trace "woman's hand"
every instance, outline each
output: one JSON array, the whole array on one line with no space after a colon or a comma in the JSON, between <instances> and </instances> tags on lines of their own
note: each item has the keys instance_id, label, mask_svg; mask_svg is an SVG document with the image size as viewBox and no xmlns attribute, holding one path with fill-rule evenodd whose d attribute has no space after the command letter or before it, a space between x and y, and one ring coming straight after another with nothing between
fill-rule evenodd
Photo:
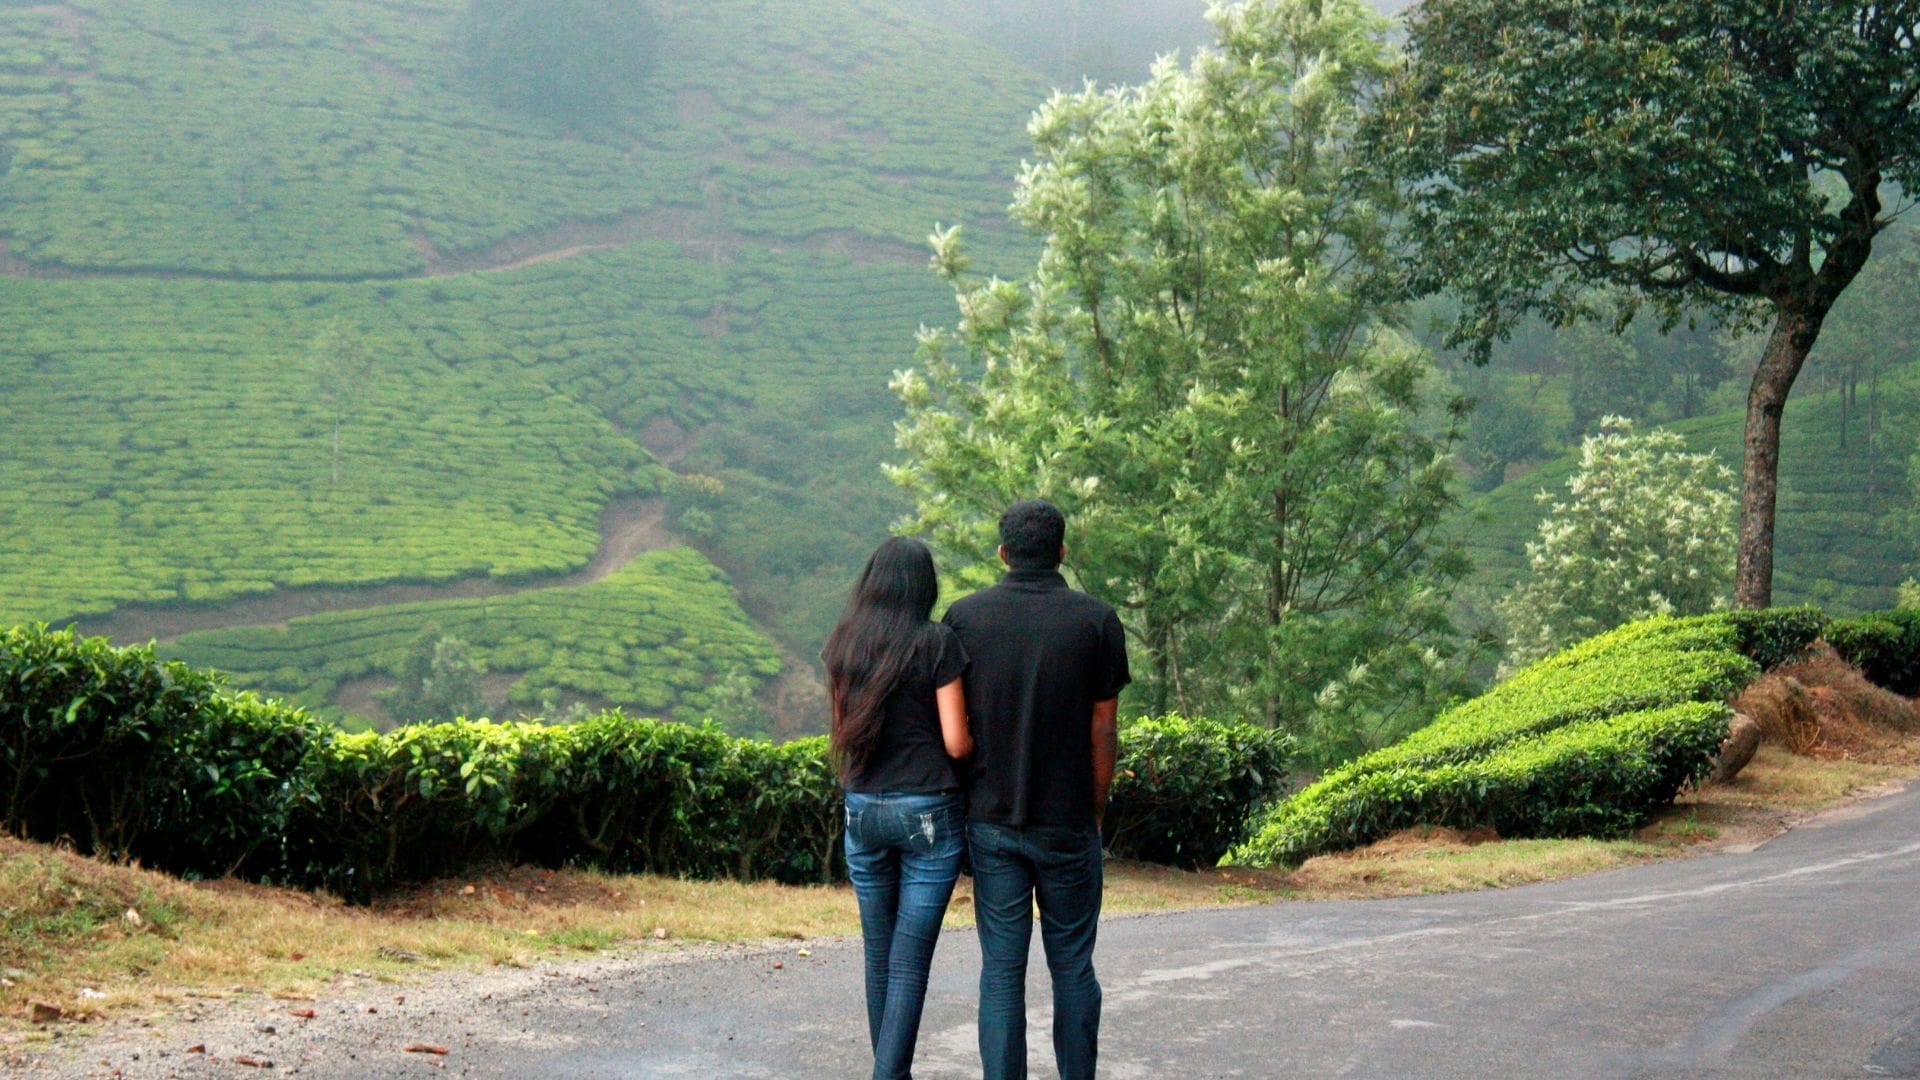
<instances>
[{"instance_id":1,"label":"woman's hand","mask_svg":"<svg viewBox=\"0 0 1920 1080\"><path fill-rule=\"evenodd\" d=\"M969 728L962 679L957 678L943 686L936 688L935 696L945 750L953 760L964 760L973 753L973 742Z\"/></svg>"}]
</instances>

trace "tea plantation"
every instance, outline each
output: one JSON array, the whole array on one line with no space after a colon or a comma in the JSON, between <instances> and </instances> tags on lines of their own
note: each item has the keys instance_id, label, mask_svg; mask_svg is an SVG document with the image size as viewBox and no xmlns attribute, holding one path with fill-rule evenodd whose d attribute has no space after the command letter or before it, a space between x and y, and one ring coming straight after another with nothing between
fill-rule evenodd
<instances>
[{"instance_id":1,"label":"tea plantation","mask_svg":"<svg viewBox=\"0 0 1920 1080\"><path fill-rule=\"evenodd\" d=\"M430 252L463 252L558 224L668 208L697 211L738 232L793 239L828 228L917 243L934 218L973 219L1002 206L1025 115L1044 93L1033 75L1013 70L994 52L874 1L659 0L651 5L663 37L641 102L609 129L582 133L496 107L470 83L452 39L464 0L260 0L240 5L118 0L0 10L0 134L11 150L0 220L16 255L40 265L315 279L395 276L426 269Z\"/></svg>"},{"instance_id":2,"label":"tea plantation","mask_svg":"<svg viewBox=\"0 0 1920 1080\"><path fill-rule=\"evenodd\" d=\"M872 0L727 0L654 4L663 39L643 93L621 115L588 130L500 108L470 82L452 38L465 0L271 0L243 5L131 2L0 7L0 269L13 278L0 304L0 623L101 614L127 604L211 603L291 585L352 586L485 575L535 584L587 562L600 509L615 495L658 491L668 478L643 443L705 474L697 538L788 645L810 654L832 602L898 506L877 470L893 405L884 383L910 357L917 325L950 319L951 297L923 268L921 240L937 220L987 227L974 248L989 265L1012 250L1001 212L1042 84L995 52ZM332 480L332 415L313 390L313 342L336 326L372 359L372 373L341 424L340 478ZM338 657L317 654L295 666L319 671ZM787 426L767 453L770 420Z\"/></svg>"},{"instance_id":3,"label":"tea plantation","mask_svg":"<svg viewBox=\"0 0 1920 1080\"><path fill-rule=\"evenodd\" d=\"M696 552L681 548L644 554L603 581L588 585L545 589L509 596L404 604L296 618L283 628L237 628L188 634L163 649L167 655L228 672L236 685L314 708L324 707L343 681L373 675L397 676L416 636L429 626L468 643L491 672L516 675L508 691L509 702L537 713L543 698L625 708L644 715L697 720L705 717L713 688L737 672L755 680L777 674L781 663L772 645L747 622L723 576Z\"/></svg>"}]
</instances>

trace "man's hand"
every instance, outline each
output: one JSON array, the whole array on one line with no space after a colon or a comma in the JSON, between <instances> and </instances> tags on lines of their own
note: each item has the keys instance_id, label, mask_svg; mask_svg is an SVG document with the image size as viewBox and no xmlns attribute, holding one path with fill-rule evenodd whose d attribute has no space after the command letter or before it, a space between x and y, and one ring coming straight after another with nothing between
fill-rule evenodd
<instances>
[{"instance_id":1,"label":"man's hand","mask_svg":"<svg viewBox=\"0 0 1920 1080\"><path fill-rule=\"evenodd\" d=\"M1104 828L1104 817L1116 768L1118 752L1117 717L1117 698L1093 703L1091 723L1091 742L1093 769L1094 816L1098 827Z\"/></svg>"}]
</instances>

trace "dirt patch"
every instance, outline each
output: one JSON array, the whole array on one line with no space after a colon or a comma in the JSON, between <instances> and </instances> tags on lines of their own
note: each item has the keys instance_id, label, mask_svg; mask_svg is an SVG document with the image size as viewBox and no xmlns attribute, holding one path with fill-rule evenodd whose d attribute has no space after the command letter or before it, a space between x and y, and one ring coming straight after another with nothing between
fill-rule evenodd
<instances>
[{"instance_id":1,"label":"dirt patch","mask_svg":"<svg viewBox=\"0 0 1920 1080\"><path fill-rule=\"evenodd\" d=\"M1795 752L1816 757L1896 764L1915 763L1917 750L1909 736L1920 730L1920 712L1913 701L1874 685L1856 668L1822 645L1800 660L1765 675L1734 700L1734 708L1752 717L1761 727L1764 741Z\"/></svg>"}]
</instances>

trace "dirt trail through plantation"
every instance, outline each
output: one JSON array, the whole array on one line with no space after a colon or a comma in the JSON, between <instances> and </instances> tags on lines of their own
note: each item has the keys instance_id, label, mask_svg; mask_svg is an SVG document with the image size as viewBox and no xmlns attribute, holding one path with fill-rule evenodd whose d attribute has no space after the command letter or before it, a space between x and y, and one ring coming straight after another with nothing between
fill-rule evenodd
<instances>
[{"instance_id":1,"label":"dirt trail through plantation","mask_svg":"<svg viewBox=\"0 0 1920 1080\"><path fill-rule=\"evenodd\" d=\"M423 270L359 275L266 274L201 271L158 267L103 268L32 262L11 252L4 238L0 238L0 277L52 279L141 279L238 282L301 282L342 284L455 277L468 274L505 272L619 249L642 240L662 240L675 244L684 257L726 264L743 248L760 247L777 254L792 250L839 256L860 265L892 264L920 265L927 255L920 247L898 241L873 237L848 229L825 230L792 240L741 233L714 224L698 211L670 209L626 214L614 219L573 222L514 236L489 246L464 252L442 253L419 231L408 237L425 264Z\"/></svg>"},{"instance_id":2,"label":"dirt trail through plantation","mask_svg":"<svg viewBox=\"0 0 1920 1080\"><path fill-rule=\"evenodd\" d=\"M291 618L323 612L371 608L413 602L511 595L535 590L600 582L643 553L675 546L681 542L664 526L664 500L651 496L614 499L601 514L599 547L585 567L563 577L526 581L472 578L434 584L396 584L361 587L285 588L269 594L205 606L169 605L131 605L104 617L77 620L81 633L107 636L122 645L155 641L166 642L193 631L246 626L284 626Z\"/></svg>"}]
</instances>

